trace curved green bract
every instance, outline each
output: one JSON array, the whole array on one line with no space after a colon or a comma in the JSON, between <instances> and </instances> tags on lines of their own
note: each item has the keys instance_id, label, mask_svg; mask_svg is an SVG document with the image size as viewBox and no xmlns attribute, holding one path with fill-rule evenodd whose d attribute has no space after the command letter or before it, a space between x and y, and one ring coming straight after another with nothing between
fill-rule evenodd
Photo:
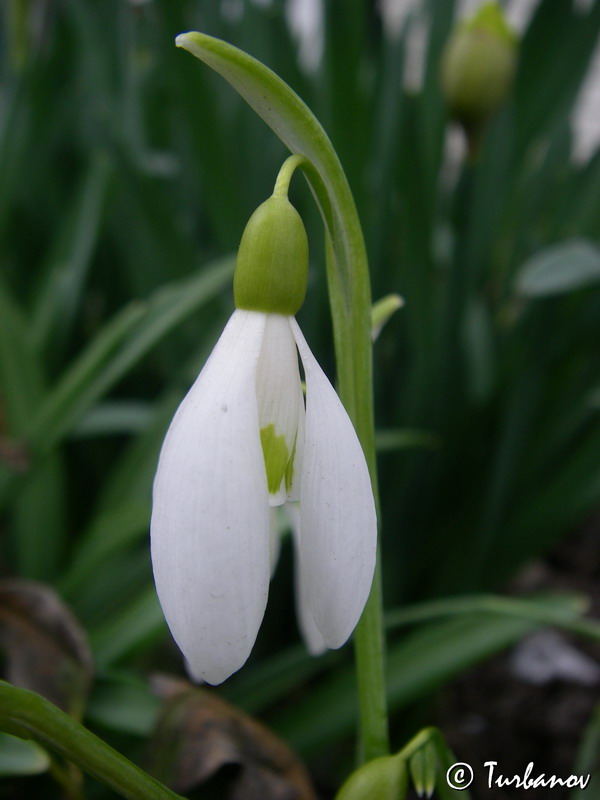
<instances>
[{"instance_id":1,"label":"curved green bract","mask_svg":"<svg viewBox=\"0 0 600 800\"><path fill-rule=\"evenodd\" d=\"M198 32L179 34L176 40L177 46L186 49L225 78L272 129L292 153L304 156L311 163L302 167L317 201L327 230L329 243L328 276L333 321L340 394L360 438L372 473L374 461L372 410L371 347L369 335L370 292L367 261L363 235L352 195L337 155L323 128L300 97L272 71L248 54L223 41Z\"/></svg>"}]
</instances>

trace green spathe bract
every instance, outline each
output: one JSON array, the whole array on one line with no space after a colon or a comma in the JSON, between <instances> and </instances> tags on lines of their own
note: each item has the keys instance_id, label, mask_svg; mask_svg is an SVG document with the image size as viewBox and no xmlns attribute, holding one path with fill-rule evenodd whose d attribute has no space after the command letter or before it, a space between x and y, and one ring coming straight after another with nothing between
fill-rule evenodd
<instances>
[{"instance_id":1,"label":"green spathe bract","mask_svg":"<svg viewBox=\"0 0 600 800\"><path fill-rule=\"evenodd\" d=\"M286 197L274 195L258 207L251 217L244 231L238 253L234 282L234 296L236 307L243 309L294 316L303 303L306 290L308 267L308 241L301 217Z\"/></svg>"}]
</instances>

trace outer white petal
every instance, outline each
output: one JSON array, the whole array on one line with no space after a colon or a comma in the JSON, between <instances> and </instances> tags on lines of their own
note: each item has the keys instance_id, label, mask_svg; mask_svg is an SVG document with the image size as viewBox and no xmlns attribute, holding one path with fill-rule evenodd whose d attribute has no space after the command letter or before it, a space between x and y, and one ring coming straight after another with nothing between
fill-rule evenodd
<instances>
[{"instance_id":1,"label":"outer white petal","mask_svg":"<svg viewBox=\"0 0 600 800\"><path fill-rule=\"evenodd\" d=\"M286 503L284 507L289 519L293 537L295 557L295 567L294 571L296 611L299 628L307 648L310 653L315 656L322 654L326 649L326 645L313 617L306 591L306 586L301 579L300 561L301 555L301 524L298 503Z\"/></svg>"},{"instance_id":2,"label":"outer white petal","mask_svg":"<svg viewBox=\"0 0 600 800\"><path fill-rule=\"evenodd\" d=\"M268 494L259 432L255 387L256 369L264 331L265 315L241 310L235 311L205 366L176 413L164 442L155 480L151 529L151 551L157 592L171 632L188 661L194 675L214 684L222 682L245 662L254 643L266 606L269 577L269 515Z\"/></svg>"},{"instance_id":3,"label":"outer white petal","mask_svg":"<svg viewBox=\"0 0 600 800\"><path fill-rule=\"evenodd\" d=\"M328 647L337 648L346 641L359 619L370 590L375 564L377 532L376 513L369 475L363 452L351 422L338 396L312 354L296 322L292 320L291 325L304 367L307 389L304 450L301 483L301 577L304 594L308 597L313 617Z\"/></svg>"},{"instance_id":4,"label":"outer white petal","mask_svg":"<svg viewBox=\"0 0 600 800\"><path fill-rule=\"evenodd\" d=\"M267 314L265 330L257 371L256 388L260 429L273 425L276 435L284 438L290 456L296 440L300 414L304 415L304 403L301 388L297 349L290 326L290 317L277 314ZM285 482L282 480L277 492L270 495L270 504L275 505L283 504L286 498Z\"/></svg>"}]
</instances>

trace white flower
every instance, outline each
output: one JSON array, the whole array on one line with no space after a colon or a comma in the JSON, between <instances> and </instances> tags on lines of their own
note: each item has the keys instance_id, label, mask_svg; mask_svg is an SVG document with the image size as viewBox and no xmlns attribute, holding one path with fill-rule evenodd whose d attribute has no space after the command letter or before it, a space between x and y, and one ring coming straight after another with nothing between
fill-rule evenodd
<instances>
[{"instance_id":1,"label":"white flower","mask_svg":"<svg viewBox=\"0 0 600 800\"><path fill-rule=\"evenodd\" d=\"M152 559L157 590L167 622L194 675L217 685L242 666L252 649L265 610L270 575L272 506L290 502L296 547L300 625L312 651L340 647L352 633L369 594L375 563L376 541L376 512L365 458L351 422L331 384L315 360L293 316L236 309L210 357L173 420L163 446L155 482L151 534ZM306 409L300 381L298 351L302 362L306 384Z\"/></svg>"}]
</instances>

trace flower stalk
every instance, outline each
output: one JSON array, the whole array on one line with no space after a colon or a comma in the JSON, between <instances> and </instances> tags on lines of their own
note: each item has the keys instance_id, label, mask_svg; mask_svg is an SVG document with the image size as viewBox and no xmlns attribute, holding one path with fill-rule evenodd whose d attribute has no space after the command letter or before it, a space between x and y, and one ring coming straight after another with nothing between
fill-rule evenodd
<instances>
[{"instance_id":1,"label":"flower stalk","mask_svg":"<svg viewBox=\"0 0 600 800\"><path fill-rule=\"evenodd\" d=\"M288 157L284 162L278 174L274 187L273 196L288 198L289 187L293 174L298 167L308 164L307 159L301 155L295 154Z\"/></svg>"}]
</instances>

